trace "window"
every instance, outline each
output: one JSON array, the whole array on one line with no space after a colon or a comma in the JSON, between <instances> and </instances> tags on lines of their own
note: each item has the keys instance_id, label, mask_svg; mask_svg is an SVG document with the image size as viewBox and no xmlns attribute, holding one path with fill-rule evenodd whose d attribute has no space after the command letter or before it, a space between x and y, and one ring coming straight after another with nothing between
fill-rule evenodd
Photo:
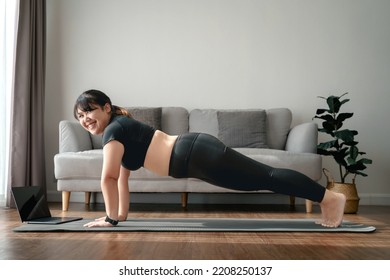
<instances>
[{"instance_id":1,"label":"window","mask_svg":"<svg viewBox=\"0 0 390 280\"><path fill-rule=\"evenodd\" d=\"M15 42L16 38L17 14L19 0L0 0L0 204L3 205L5 200L8 172L8 148L9 140L10 118L10 113L13 75L14 57Z\"/></svg>"}]
</instances>

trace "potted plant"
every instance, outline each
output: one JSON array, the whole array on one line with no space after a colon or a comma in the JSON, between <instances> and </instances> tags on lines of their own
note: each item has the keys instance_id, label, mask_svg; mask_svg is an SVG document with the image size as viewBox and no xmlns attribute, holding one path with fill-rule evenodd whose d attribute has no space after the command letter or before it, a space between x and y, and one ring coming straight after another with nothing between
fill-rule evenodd
<instances>
[{"instance_id":1,"label":"potted plant","mask_svg":"<svg viewBox=\"0 0 390 280\"><path fill-rule=\"evenodd\" d=\"M315 118L323 120L322 127L319 127L318 131L329 135L331 139L325 142L319 143L317 147L317 153L326 156L332 156L338 165L339 169L339 181L335 182L334 178L327 169L323 169L324 173L327 178L327 188L337 192L345 193L347 200L344 213L356 213L358 209L359 199L356 188L355 179L357 175L368 176L361 171L366 170L366 164L371 164L373 161L362 156L366 154L357 148L358 143L354 138L359 133L355 130L347 129L343 127L345 121L353 116L353 113L340 112L342 106L350 100L342 98L349 93L345 93L340 96L318 97L326 100L328 108L324 109L317 109L316 114L313 119ZM346 180L349 175L353 176L352 183L347 183Z\"/></svg>"}]
</instances>

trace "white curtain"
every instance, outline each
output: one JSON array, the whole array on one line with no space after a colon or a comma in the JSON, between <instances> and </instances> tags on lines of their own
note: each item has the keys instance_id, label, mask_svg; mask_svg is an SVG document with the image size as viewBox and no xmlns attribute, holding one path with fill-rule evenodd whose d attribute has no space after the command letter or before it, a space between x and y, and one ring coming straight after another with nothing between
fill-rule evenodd
<instances>
[{"instance_id":1,"label":"white curtain","mask_svg":"<svg viewBox=\"0 0 390 280\"><path fill-rule=\"evenodd\" d=\"M10 113L13 82L14 66L14 55L16 39L17 21L19 2L19 0L0 0L0 205L4 205L5 203L8 172L8 163L10 128Z\"/></svg>"}]
</instances>

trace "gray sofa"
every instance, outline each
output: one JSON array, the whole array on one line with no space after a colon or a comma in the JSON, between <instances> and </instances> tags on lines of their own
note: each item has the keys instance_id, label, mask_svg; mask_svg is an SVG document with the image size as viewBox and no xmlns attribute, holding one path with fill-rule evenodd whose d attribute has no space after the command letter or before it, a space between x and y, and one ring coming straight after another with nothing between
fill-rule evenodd
<instances>
[{"instance_id":1,"label":"gray sofa","mask_svg":"<svg viewBox=\"0 0 390 280\"><path fill-rule=\"evenodd\" d=\"M288 168L302 172L312 179L318 181L322 175L322 159L316 152L318 136L317 125L312 122L304 123L291 127L292 119L292 112L286 108L279 108L264 110L232 110L196 109L189 111L183 107L141 108L128 108L135 118L150 124L170 134L179 134L189 132L203 132L211 134L223 140L227 145L248 156L269 165L277 167ZM57 189L62 192L62 203L64 211L68 210L71 192L85 192L85 202L89 205L91 193L96 192L101 192L100 183L100 177L102 166L102 153L101 136L91 135L81 127L79 122L64 120L59 123L59 153L54 156L54 170L57 181ZM193 178L185 179L176 179L169 177L158 176L143 168L132 172L129 181L129 192L158 193L163 192L167 193L178 192L182 194L182 207L187 206L188 193L218 193L239 192L218 187ZM311 212L311 202L306 201L307 212ZM294 205L294 198L290 197L290 203Z\"/></svg>"}]
</instances>

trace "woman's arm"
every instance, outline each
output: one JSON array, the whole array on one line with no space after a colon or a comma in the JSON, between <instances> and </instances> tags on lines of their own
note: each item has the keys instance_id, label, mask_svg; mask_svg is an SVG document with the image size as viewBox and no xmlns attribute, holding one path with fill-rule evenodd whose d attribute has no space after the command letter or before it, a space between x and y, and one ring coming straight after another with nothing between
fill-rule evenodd
<instances>
[{"instance_id":1,"label":"woman's arm","mask_svg":"<svg viewBox=\"0 0 390 280\"><path fill-rule=\"evenodd\" d=\"M128 181L130 174L130 170L126 169L125 167L121 166L120 170L120 174L118 183L119 199L119 204L118 217L119 221L125 221L127 218L129 209L130 197L130 193L129 188Z\"/></svg>"},{"instance_id":2,"label":"woman's arm","mask_svg":"<svg viewBox=\"0 0 390 280\"><path fill-rule=\"evenodd\" d=\"M103 167L101 177L101 185L105 206L107 216L113 220L119 220L119 192L118 185L121 169L121 160L123 156L124 150L123 145L119 142L114 140L106 144L103 149ZM90 227L99 226L112 226L111 224L102 219L98 219L98 220L88 223L84 226Z\"/></svg>"}]
</instances>

